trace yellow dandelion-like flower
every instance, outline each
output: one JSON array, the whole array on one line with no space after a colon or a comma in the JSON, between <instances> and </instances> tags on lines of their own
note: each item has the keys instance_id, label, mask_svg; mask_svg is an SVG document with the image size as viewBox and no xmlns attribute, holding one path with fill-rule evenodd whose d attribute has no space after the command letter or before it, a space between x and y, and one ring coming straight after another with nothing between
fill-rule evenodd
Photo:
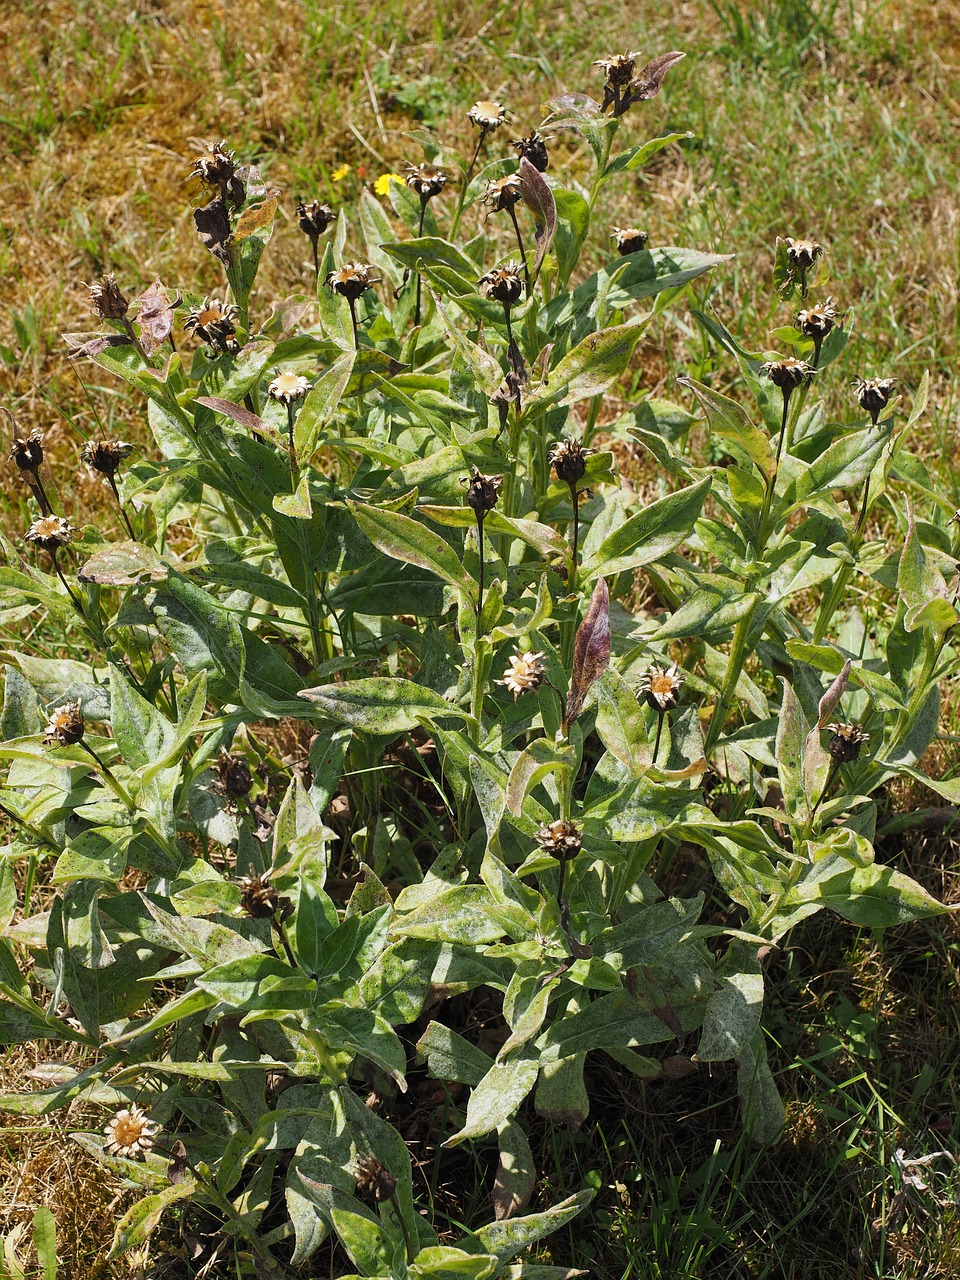
<instances>
[{"instance_id":1,"label":"yellow dandelion-like flower","mask_svg":"<svg viewBox=\"0 0 960 1280\"><path fill-rule=\"evenodd\" d=\"M380 196L388 196L391 180L402 185L404 180L400 175L392 172L381 175L375 180L374 187L375 193Z\"/></svg>"},{"instance_id":2,"label":"yellow dandelion-like flower","mask_svg":"<svg viewBox=\"0 0 960 1280\"><path fill-rule=\"evenodd\" d=\"M331 175L331 180L334 182L341 182L351 171L351 165L344 163L336 168Z\"/></svg>"}]
</instances>

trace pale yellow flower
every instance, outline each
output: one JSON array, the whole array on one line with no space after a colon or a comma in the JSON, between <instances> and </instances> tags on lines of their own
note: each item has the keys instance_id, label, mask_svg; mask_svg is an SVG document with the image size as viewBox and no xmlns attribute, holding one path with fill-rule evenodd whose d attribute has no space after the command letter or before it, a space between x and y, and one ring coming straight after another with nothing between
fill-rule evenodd
<instances>
[{"instance_id":1,"label":"pale yellow flower","mask_svg":"<svg viewBox=\"0 0 960 1280\"><path fill-rule=\"evenodd\" d=\"M332 182L340 182L351 172L351 165L344 163L334 170L331 176Z\"/></svg>"}]
</instances>

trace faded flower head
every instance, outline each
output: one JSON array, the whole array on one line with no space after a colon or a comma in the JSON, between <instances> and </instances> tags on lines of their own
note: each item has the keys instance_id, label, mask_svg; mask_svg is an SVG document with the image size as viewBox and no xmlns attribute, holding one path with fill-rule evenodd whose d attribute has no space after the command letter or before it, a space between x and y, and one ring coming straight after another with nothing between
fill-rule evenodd
<instances>
[{"instance_id":1,"label":"faded flower head","mask_svg":"<svg viewBox=\"0 0 960 1280\"><path fill-rule=\"evenodd\" d=\"M121 1156L131 1159L140 1159L153 1148L155 1135L160 1131L160 1126L149 1119L147 1113L135 1103L128 1108L118 1111L103 1129L106 1138L104 1149L108 1154Z\"/></svg>"},{"instance_id":2,"label":"faded flower head","mask_svg":"<svg viewBox=\"0 0 960 1280\"><path fill-rule=\"evenodd\" d=\"M234 177L236 172L235 153L227 150L225 140L209 144L201 144L202 149L194 164L189 176L198 177L207 186L223 189Z\"/></svg>"},{"instance_id":3,"label":"faded flower head","mask_svg":"<svg viewBox=\"0 0 960 1280\"><path fill-rule=\"evenodd\" d=\"M209 297L204 300L200 307L193 307L184 323L184 329L191 332L205 344L222 352L236 349L237 344L233 340L236 332L235 323L239 313L235 304Z\"/></svg>"},{"instance_id":4,"label":"faded flower head","mask_svg":"<svg viewBox=\"0 0 960 1280\"><path fill-rule=\"evenodd\" d=\"M303 398L309 389L309 382L307 378L290 372L279 373L268 385L268 394L272 398L288 405Z\"/></svg>"},{"instance_id":5,"label":"faded flower head","mask_svg":"<svg viewBox=\"0 0 960 1280\"><path fill-rule=\"evenodd\" d=\"M67 746L75 745L82 740L85 730L85 722L79 702L70 702L60 706L51 713L45 728L43 741L46 745Z\"/></svg>"},{"instance_id":6,"label":"faded flower head","mask_svg":"<svg viewBox=\"0 0 960 1280\"><path fill-rule=\"evenodd\" d=\"M522 189L519 177L515 173L488 183L487 189L482 198L482 203L488 206L491 212L500 212L514 207L522 198Z\"/></svg>"},{"instance_id":7,"label":"faded flower head","mask_svg":"<svg viewBox=\"0 0 960 1280\"><path fill-rule=\"evenodd\" d=\"M641 56L639 52L633 52L610 56L609 58L596 60L592 64L603 72L606 84L610 86L623 87L629 84L633 77L637 59Z\"/></svg>"},{"instance_id":8,"label":"faded flower head","mask_svg":"<svg viewBox=\"0 0 960 1280\"><path fill-rule=\"evenodd\" d=\"M766 377L786 395L791 394L792 390L811 380L816 374L814 367L805 362L792 357L787 357L777 361L771 361L761 365L760 370Z\"/></svg>"},{"instance_id":9,"label":"faded flower head","mask_svg":"<svg viewBox=\"0 0 960 1280\"><path fill-rule=\"evenodd\" d=\"M534 837L545 853L561 862L565 862L575 858L582 848L582 828L573 821L560 819L548 824L541 824Z\"/></svg>"},{"instance_id":10,"label":"faded flower head","mask_svg":"<svg viewBox=\"0 0 960 1280\"><path fill-rule=\"evenodd\" d=\"M572 486L576 485L584 476L586 469L586 459L592 451L584 448L582 444L573 437L553 444L547 455L547 460L555 471L558 479Z\"/></svg>"},{"instance_id":11,"label":"faded flower head","mask_svg":"<svg viewBox=\"0 0 960 1280\"><path fill-rule=\"evenodd\" d=\"M36 474L43 462L42 434L35 428L27 438L15 438L10 453L10 458L21 472Z\"/></svg>"},{"instance_id":12,"label":"faded flower head","mask_svg":"<svg viewBox=\"0 0 960 1280\"><path fill-rule=\"evenodd\" d=\"M787 257L790 265L802 274L806 273L824 254L823 246L811 239L796 239L788 236L785 241L787 248Z\"/></svg>"},{"instance_id":13,"label":"faded flower head","mask_svg":"<svg viewBox=\"0 0 960 1280\"><path fill-rule=\"evenodd\" d=\"M544 659L546 654L541 651L522 652L518 651L509 657L503 679L496 682L507 687L513 694L515 700L524 693L538 689L543 681L545 673Z\"/></svg>"},{"instance_id":14,"label":"faded flower head","mask_svg":"<svg viewBox=\"0 0 960 1280\"><path fill-rule=\"evenodd\" d=\"M616 246L619 254L626 255L642 251L648 242L649 237L647 232L634 228L621 228L615 227L611 233L611 237L615 240Z\"/></svg>"},{"instance_id":15,"label":"faded flower head","mask_svg":"<svg viewBox=\"0 0 960 1280\"><path fill-rule=\"evenodd\" d=\"M472 123L485 132L490 132L496 130L505 122L506 114L505 109L500 103L493 100L480 100L473 105L466 114Z\"/></svg>"},{"instance_id":16,"label":"faded flower head","mask_svg":"<svg viewBox=\"0 0 960 1280\"><path fill-rule=\"evenodd\" d=\"M888 378L882 378L864 379L857 376L857 399L860 407L870 414L873 424L876 425L879 415L886 406L897 385L896 379Z\"/></svg>"},{"instance_id":17,"label":"faded flower head","mask_svg":"<svg viewBox=\"0 0 960 1280\"><path fill-rule=\"evenodd\" d=\"M253 784L252 774L245 758L241 755L221 749L214 766L216 771L220 788L229 799L238 799L246 795L251 791Z\"/></svg>"},{"instance_id":18,"label":"faded flower head","mask_svg":"<svg viewBox=\"0 0 960 1280\"><path fill-rule=\"evenodd\" d=\"M517 149L519 158L526 158L540 172L547 171L549 160L546 144L546 139L535 129L530 135L512 140L511 145Z\"/></svg>"},{"instance_id":19,"label":"faded flower head","mask_svg":"<svg viewBox=\"0 0 960 1280\"><path fill-rule=\"evenodd\" d=\"M374 1154L357 1155L354 1162L354 1175L358 1192L380 1203L391 1200L396 1190L396 1179Z\"/></svg>"},{"instance_id":20,"label":"faded flower head","mask_svg":"<svg viewBox=\"0 0 960 1280\"><path fill-rule=\"evenodd\" d=\"M869 734L864 731L858 722L836 722L828 725L827 730L832 734L826 749L836 763L848 763L857 760L863 746L869 743Z\"/></svg>"},{"instance_id":21,"label":"faded flower head","mask_svg":"<svg viewBox=\"0 0 960 1280\"><path fill-rule=\"evenodd\" d=\"M133 444L122 440L100 440L87 441L81 452L81 460L102 475L109 477L115 476L122 463L133 451Z\"/></svg>"},{"instance_id":22,"label":"faded flower head","mask_svg":"<svg viewBox=\"0 0 960 1280\"><path fill-rule=\"evenodd\" d=\"M404 179L407 187L415 193L423 203L440 194L448 179L447 174L441 169L427 162L423 162L418 165L408 164L404 166Z\"/></svg>"},{"instance_id":23,"label":"faded flower head","mask_svg":"<svg viewBox=\"0 0 960 1280\"><path fill-rule=\"evenodd\" d=\"M71 541L75 531L65 518L52 515L48 515L33 521L25 534L25 540L52 555Z\"/></svg>"},{"instance_id":24,"label":"faded flower head","mask_svg":"<svg viewBox=\"0 0 960 1280\"><path fill-rule=\"evenodd\" d=\"M126 314L129 308L129 302L122 292L113 274L109 274L102 277L97 283L86 286L90 292L95 311L102 319L122 319Z\"/></svg>"},{"instance_id":25,"label":"faded flower head","mask_svg":"<svg viewBox=\"0 0 960 1280\"><path fill-rule=\"evenodd\" d=\"M340 269L329 273L325 281L326 287L349 300L356 300L369 288L380 279L373 274L374 268L371 264L345 263Z\"/></svg>"},{"instance_id":26,"label":"faded flower head","mask_svg":"<svg viewBox=\"0 0 960 1280\"><path fill-rule=\"evenodd\" d=\"M685 680L685 672L675 663L668 666L653 663L640 679L638 690L643 696L650 707L661 713L674 709L679 703L682 686Z\"/></svg>"},{"instance_id":27,"label":"faded flower head","mask_svg":"<svg viewBox=\"0 0 960 1280\"><path fill-rule=\"evenodd\" d=\"M315 242L336 218L336 214L328 204L315 200L308 204L298 199L295 211L298 217L301 231Z\"/></svg>"},{"instance_id":28,"label":"faded flower head","mask_svg":"<svg viewBox=\"0 0 960 1280\"><path fill-rule=\"evenodd\" d=\"M601 108L604 112L612 105L614 118L623 115L633 103L654 97L660 92L666 72L686 55L681 52L673 51L651 59L636 73L636 61L641 55L637 52L626 53L595 61L594 65L604 72L604 96Z\"/></svg>"},{"instance_id":29,"label":"faded flower head","mask_svg":"<svg viewBox=\"0 0 960 1280\"><path fill-rule=\"evenodd\" d=\"M466 498L467 503L481 519L485 514L496 506L503 481L503 475L484 475L474 466L469 480Z\"/></svg>"},{"instance_id":30,"label":"faded flower head","mask_svg":"<svg viewBox=\"0 0 960 1280\"><path fill-rule=\"evenodd\" d=\"M822 343L823 338L833 329L839 317L839 313L836 308L835 301L832 297L828 297L820 305L802 310L798 313L796 320L797 326L804 335Z\"/></svg>"},{"instance_id":31,"label":"faded flower head","mask_svg":"<svg viewBox=\"0 0 960 1280\"><path fill-rule=\"evenodd\" d=\"M279 894L275 888L270 884L267 876L254 875L241 880L241 908L244 913L252 918L263 919L274 918L279 911L280 919L285 919L293 912L293 905L290 899Z\"/></svg>"},{"instance_id":32,"label":"faded flower head","mask_svg":"<svg viewBox=\"0 0 960 1280\"><path fill-rule=\"evenodd\" d=\"M494 268L481 277L479 283L479 291L483 297L497 301L506 307L512 306L520 300L523 290L523 283L520 264L511 262L502 266Z\"/></svg>"}]
</instances>

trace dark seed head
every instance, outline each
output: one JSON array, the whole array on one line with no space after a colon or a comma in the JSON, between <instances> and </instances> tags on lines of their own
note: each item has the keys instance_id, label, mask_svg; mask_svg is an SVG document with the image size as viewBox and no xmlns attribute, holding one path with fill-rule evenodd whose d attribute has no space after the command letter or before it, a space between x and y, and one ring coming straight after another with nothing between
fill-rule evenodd
<instances>
[{"instance_id":1,"label":"dark seed head","mask_svg":"<svg viewBox=\"0 0 960 1280\"><path fill-rule=\"evenodd\" d=\"M827 750L833 760L839 763L847 763L857 760L860 756L862 747L869 742L869 736L857 722L830 723L827 728L831 735L827 745Z\"/></svg>"},{"instance_id":2,"label":"dark seed head","mask_svg":"<svg viewBox=\"0 0 960 1280\"><path fill-rule=\"evenodd\" d=\"M315 200L308 204L298 199L296 210L301 231L315 242L337 217L330 205Z\"/></svg>"},{"instance_id":3,"label":"dark seed head","mask_svg":"<svg viewBox=\"0 0 960 1280\"><path fill-rule=\"evenodd\" d=\"M75 531L63 517L48 515L33 521L24 537L26 541L53 555L72 540Z\"/></svg>"},{"instance_id":4,"label":"dark seed head","mask_svg":"<svg viewBox=\"0 0 960 1280\"><path fill-rule=\"evenodd\" d=\"M372 1199L378 1203L382 1203L393 1198L396 1190L396 1179L374 1154L357 1155L354 1164L354 1173L357 1190L363 1195Z\"/></svg>"},{"instance_id":5,"label":"dark seed head","mask_svg":"<svg viewBox=\"0 0 960 1280\"><path fill-rule=\"evenodd\" d=\"M274 887L270 885L267 877L255 875L242 881L241 908L249 917L263 919L276 917L278 913L281 920L286 918L293 912L293 905L290 899L280 895Z\"/></svg>"},{"instance_id":6,"label":"dark seed head","mask_svg":"<svg viewBox=\"0 0 960 1280\"><path fill-rule=\"evenodd\" d=\"M485 274L479 281L479 289L482 296L499 302L508 307L516 304L520 300L523 290L523 281L519 264L511 262L503 266L495 268Z\"/></svg>"},{"instance_id":7,"label":"dark seed head","mask_svg":"<svg viewBox=\"0 0 960 1280\"><path fill-rule=\"evenodd\" d=\"M474 466L468 485L466 500L468 505L481 517L496 506L503 481L502 475L484 475Z\"/></svg>"},{"instance_id":8,"label":"dark seed head","mask_svg":"<svg viewBox=\"0 0 960 1280\"><path fill-rule=\"evenodd\" d=\"M636 228L614 228L611 235L615 242L619 254L626 255L641 251L645 248L649 238L648 233Z\"/></svg>"},{"instance_id":9,"label":"dark seed head","mask_svg":"<svg viewBox=\"0 0 960 1280\"><path fill-rule=\"evenodd\" d=\"M373 274L374 270L371 264L345 263L339 270L330 272L325 281L327 287L339 295L349 299L356 300L369 288L380 279Z\"/></svg>"},{"instance_id":10,"label":"dark seed head","mask_svg":"<svg viewBox=\"0 0 960 1280\"><path fill-rule=\"evenodd\" d=\"M21 472L36 474L42 464L44 455L42 444L42 436L39 430L33 430L28 438L15 438L9 456Z\"/></svg>"},{"instance_id":11,"label":"dark seed head","mask_svg":"<svg viewBox=\"0 0 960 1280\"><path fill-rule=\"evenodd\" d=\"M522 198L522 189L519 177L513 174L490 182L481 202L489 208L491 212L499 212L513 208Z\"/></svg>"},{"instance_id":12,"label":"dark seed head","mask_svg":"<svg viewBox=\"0 0 960 1280\"><path fill-rule=\"evenodd\" d=\"M793 357L787 357L781 360L768 362L760 366L760 372L767 376L772 383L787 394L804 383L811 380L815 376L816 370L804 361L798 360Z\"/></svg>"},{"instance_id":13,"label":"dark seed head","mask_svg":"<svg viewBox=\"0 0 960 1280\"><path fill-rule=\"evenodd\" d=\"M576 823L569 820L557 820L548 824L542 824L534 836L544 852L562 862L572 860L582 849L582 828Z\"/></svg>"},{"instance_id":14,"label":"dark seed head","mask_svg":"<svg viewBox=\"0 0 960 1280\"><path fill-rule=\"evenodd\" d=\"M228 752L222 749L219 754L215 766L220 786L227 797L235 800L247 795L251 791L253 784L252 774L246 761L242 755Z\"/></svg>"},{"instance_id":15,"label":"dark seed head","mask_svg":"<svg viewBox=\"0 0 960 1280\"><path fill-rule=\"evenodd\" d=\"M668 666L652 664L640 679L638 689L650 707L660 713L674 709L680 701L681 689L685 679L685 674L675 663Z\"/></svg>"},{"instance_id":16,"label":"dark seed head","mask_svg":"<svg viewBox=\"0 0 960 1280\"><path fill-rule=\"evenodd\" d=\"M447 182L447 175L443 170L426 162L417 165L407 164L404 170L406 186L411 190L424 202L440 194Z\"/></svg>"},{"instance_id":17,"label":"dark seed head","mask_svg":"<svg viewBox=\"0 0 960 1280\"><path fill-rule=\"evenodd\" d=\"M101 440L88 440L81 452L81 460L99 473L110 478L115 476L122 463L133 450L134 446L128 442L116 440Z\"/></svg>"},{"instance_id":18,"label":"dark seed head","mask_svg":"<svg viewBox=\"0 0 960 1280\"><path fill-rule=\"evenodd\" d=\"M864 379L857 377L857 398L859 406L870 414L873 424L877 423L880 414L889 401L896 387L896 380L891 378L882 378Z\"/></svg>"},{"instance_id":19,"label":"dark seed head","mask_svg":"<svg viewBox=\"0 0 960 1280\"><path fill-rule=\"evenodd\" d=\"M129 302L120 289L114 276L111 274L103 276L100 281L88 287L94 307L99 316L104 319L122 319L126 314L129 308Z\"/></svg>"},{"instance_id":20,"label":"dark seed head","mask_svg":"<svg viewBox=\"0 0 960 1280\"><path fill-rule=\"evenodd\" d=\"M549 165L549 158L545 139L536 129L530 135L513 140L511 145L517 149L519 157L527 159L539 172L545 172Z\"/></svg>"},{"instance_id":21,"label":"dark seed head","mask_svg":"<svg viewBox=\"0 0 960 1280\"><path fill-rule=\"evenodd\" d=\"M572 486L576 485L584 476L586 469L586 459L591 451L584 448L582 444L573 438L555 443L548 452L548 461L555 471L558 479Z\"/></svg>"},{"instance_id":22,"label":"dark seed head","mask_svg":"<svg viewBox=\"0 0 960 1280\"><path fill-rule=\"evenodd\" d=\"M83 739L86 724L78 701L64 704L53 711L50 716L44 734L44 743L48 745L65 746L75 745Z\"/></svg>"}]
</instances>

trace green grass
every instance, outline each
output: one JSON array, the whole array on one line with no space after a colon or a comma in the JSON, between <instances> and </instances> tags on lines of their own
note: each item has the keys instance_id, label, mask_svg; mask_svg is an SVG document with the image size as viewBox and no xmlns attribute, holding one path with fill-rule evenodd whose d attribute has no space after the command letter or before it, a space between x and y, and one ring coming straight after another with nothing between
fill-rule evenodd
<instances>
[{"instance_id":1,"label":"green grass","mask_svg":"<svg viewBox=\"0 0 960 1280\"><path fill-rule=\"evenodd\" d=\"M0 66L3 226L0 230L0 393L23 425L49 431L64 494L76 508L95 509L98 491L80 473L67 488L83 438L97 419L144 439L139 405L96 381L66 361L60 333L92 326L82 283L111 268L136 293L158 275L169 286L202 272L211 291L220 283L196 240L189 212L189 137L223 137L282 189L284 214L257 290L262 300L310 290L310 264L291 212L296 194L338 201L337 165L350 163L349 189L419 155L405 133L426 125L454 145L466 145L465 110L478 95L502 95L517 135L539 124L539 102L560 90L597 90L591 60L627 48L687 50L662 95L636 114L630 137L690 128L697 140L666 152L605 208L611 224L644 226L655 244L688 244L738 255L697 294L750 347L770 347L770 331L787 318L771 293L772 247L777 235L814 235L829 247L829 290L856 319L848 367L915 385L923 368L934 373L934 403L920 430L945 497L960 504L955 442L960 161L955 145L956 89L948 12L928 5L711 2L670 11L648 2L639 5L379 4L144 5L129 12L103 0L75 5L56 1L8 8ZM960 1256L955 1177L944 1162L934 1193L906 1192L893 1155L960 1149L956 1069L960 1039L955 992L960 932L951 919L890 932L882 942L837 923L802 926L771 960L767 1020L777 1081L791 1102L788 1136L775 1151L754 1151L740 1135L731 1074L705 1068L651 1085L594 1072L595 1119L582 1132L549 1131L532 1117L546 1201L575 1188L594 1169L604 1186L590 1227L579 1223L550 1243L554 1258L612 1280L684 1277L813 1280L832 1274L903 1280L955 1275ZM637 385L680 400L674 376L685 371L726 386L732 369L678 305L642 352ZM50 1143L64 1144L60 1130L18 1123L0 1161L36 1170L28 1197L12 1189L5 1210L10 1223L31 1217L39 1195L54 1196ZM889 841L888 857L909 857L913 875L948 902L957 900L955 841L907 830ZM88 1277L102 1225L74 1194L61 1233L77 1280ZM0 519L16 534L28 519L25 493L9 473L0 490ZM588 167L569 134L557 144L577 174ZM5 1074L22 1070L23 1059L9 1054ZM93 1178L74 1155L77 1182ZM441 1167L424 1175L439 1187Z\"/></svg>"}]
</instances>

